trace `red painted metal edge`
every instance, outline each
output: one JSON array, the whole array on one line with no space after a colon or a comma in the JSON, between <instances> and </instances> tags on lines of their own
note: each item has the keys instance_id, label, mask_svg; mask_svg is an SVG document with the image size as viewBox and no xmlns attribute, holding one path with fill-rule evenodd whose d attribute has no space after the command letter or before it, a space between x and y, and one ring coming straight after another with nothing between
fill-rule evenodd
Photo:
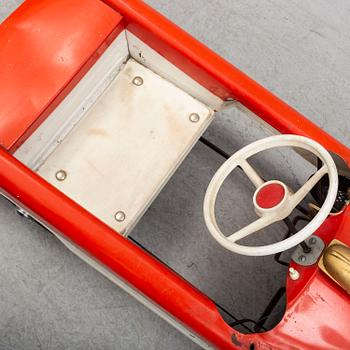
<instances>
[{"instance_id":1,"label":"red painted metal edge","mask_svg":"<svg viewBox=\"0 0 350 350\"><path fill-rule=\"evenodd\" d=\"M92 66L121 31L124 28L121 15L99 0L82 0L78 2L68 0L54 1L27 0L0 25L0 45L1 49L0 60L0 83L1 87L0 100L0 145L14 152L38 126L42 123Z\"/></svg>"},{"instance_id":2,"label":"red painted metal edge","mask_svg":"<svg viewBox=\"0 0 350 350\"><path fill-rule=\"evenodd\" d=\"M327 149L339 155L350 165L350 150L294 109L285 103L242 72L181 29L142 1L138 0L103 0L110 6L121 13L126 23L126 28L194 79L218 96L224 99L231 98L235 99L280 132L300 135L311 138L323 145Z\"/></svg>"},{"instance_id":3,"label":"red painted metal edge","mask_svg":"<svg viewBox=\"0 0 350 350\"><path fill-rule=\"evenodd\" d=\"M187 328L218 349L249 349L252 343L255 349L321 349L343 349L342 345L350 346L349 340L343 337L350 331L350 309L349 296L319 271L318 267L312 267L300 284L294 287L289 280L287 285L289 296L286 314L280 324L270 331L262 334L243 335L230 328L224 321L212 301L189 283L110 228L22 164L6 151L0 147L0 187L22 206L34 213L45 223L53 227L148 298L158 305ZM320 228L320 234L330 240L329 231L338 238L346 237L346 244L349 240L348 234L350 227L350 206L341 217L331 218ZM331 317L332 323L327 322ZM305 332L311 335L306 337Z\"/></svg>"},{"instance_id":4,"label":"red painted metal edge","mask_svg":"<svg viewBox=\"0 0 350 350\"><path fill-rule=\"evenodd\" d=\"M186 281L142 250L107 226L30 170L0 147L0 188L9 194L17 201L40 217L43 221L57 230L123 279L195 333L218 348L223 349L236 349L230 338L234 332L222 319L213 302Z\"/></svg>"},{"instance_id":5,"label":"red painted metal edge","mask_svg":"<svg viewBox=\"0 0 350 350\"><path fill-rule=\"evenodd\" d=\"M111 229L23 165L0 147L0 187L22 205L28 208L49 225L56 229L178 320L182 324L219 349L249 349L252 342L256 349L310 349L338 349L348 342L344 337L349 327L349 304L343 292L316 269L305 283L296 293L282 322L274 329L264 334L250 335L242 335L232 330L222 319L213 302L187 282ZM122 14L128 29L193 78L222 98L233 97L281 132L298 134L312 138L342 157L350 164L350 151L346 147L217 55L208 49L141 1L135 0L106 0L107 3ZM340 221L333 225L331 235L336 234L339 224L344 232L338 234L343 237L348 235L350 219L348 210ZM328 318L336 310L332 322L343 322L339 333L335 327L329 327ZM305 329L310 330L311 340L302 339ZM323 300L330 301L328 306Z\"/></svg>"},{"instance_id":6,"label":"red painted metal edge","mask_svg":"<svg viewBox=\"0 0 350 350\"><path fill-rule=\"evenodd\" d=\"M350 296L319 269L317 264L310 266L301 266L292 261L290 265L300 273L300 278L294 282L288 275L286 280L287 296L287 306L285 315L279 324L273 329L267 332L252 337L256 344L269 344L272 349L301 349L305 350L322 349L333 350L350 349L350 340L347 336L350 331ZM342 215L329 217L317 231L317 235L328 245L334 238L341 240L348 245L350 241L350 207L348 206Z\"/></svg>"},{"instance_id":7,"label":"red painted metal edge","mask_svg":"<svg viewBox=\"0 0 350 350\"><path fill-rule=\"evenodd\" d=\"M254 344L254 349L271 350L345 350L350 349L350 340L347 336L350 331L350 296L338 286L319 269L317 264L305 267L295 264L292 260L291 265L300 272L300 278L295 281L286 275L287 298L285 314L279 324L274 328L264 333L243 335L239 334L237 340L243 344L243 348L249 348L249 344ZM348 206L342 215L328 218L315 233L327 244L334 238L341 239L347 245L350 241L350 206Z\"/></svg>"}]
</instances>

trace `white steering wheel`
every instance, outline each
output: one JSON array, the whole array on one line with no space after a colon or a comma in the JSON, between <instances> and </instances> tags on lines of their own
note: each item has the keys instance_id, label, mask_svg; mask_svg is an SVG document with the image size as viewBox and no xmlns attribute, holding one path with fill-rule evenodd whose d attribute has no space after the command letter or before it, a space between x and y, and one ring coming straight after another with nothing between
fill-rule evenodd
<instances>
[{"instance_id":1,"label":"white steering wheel","mask_svg":"<svg viewBox=\"0 0 350 350\"><path fill-rule=\"evenodd\" d=\"M204 216L207 227L214 238L224 247L236 253L251 256L262 256L275 254L294 247L312 235L323 223L331 211L337 196L338 186L338 175L336 166L331 156L325 148L316 142L308 138L295 135L279 135L263 139L248 145L240 150L228 159L219 169L210 182L204 199ZM248 158L262 151L285 146L300 148L311 152L323 161L323 166L294 194L284 183L276 180L265 182L247 161ZM215 205L217 196L221 186L230 173L238 166L240 166L256 188L253 200L255 211L260 218L238 231L228 236L224 235L219 228L215 216ZM297 233L286 239L273 244L262 246L244 246L235 242L289 216L293 210L326 173L329 178L329 187L327 197L320 210L310 223Z\"/></svg>"}]
</instances>

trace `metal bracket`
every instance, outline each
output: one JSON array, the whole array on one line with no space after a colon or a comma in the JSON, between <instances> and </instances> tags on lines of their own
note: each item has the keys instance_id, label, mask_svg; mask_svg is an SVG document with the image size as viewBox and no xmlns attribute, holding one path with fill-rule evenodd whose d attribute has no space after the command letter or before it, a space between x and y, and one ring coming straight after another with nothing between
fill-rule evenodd
<instances>
[{"instance_id":1,"label":"metal bracket","mask_svg":"<svg viewBox=\"0 0 350 350\"><path fill-rule=\"evenodd\" d=\"M18 214L28 219L31 219L32 217L27 211L20 207L17 207L16 205L16 210Z\"/></svg>"},{"instance_id":2,"label":"metal bracket","mask_svg":"<svg viewBox=\"0 0 350 350\"><path fill-rule=\"evenodd\" d=\"M325 247L325 245L322 239L317 236L313 235L305 241L311 249L312 250L308 253L303 252L303 248L299 245L293 253L291 257L293 261L299 265L304 266L310 266L316 263L317 263L318 259L321 255Z\"/></svg>"}]
</instances>

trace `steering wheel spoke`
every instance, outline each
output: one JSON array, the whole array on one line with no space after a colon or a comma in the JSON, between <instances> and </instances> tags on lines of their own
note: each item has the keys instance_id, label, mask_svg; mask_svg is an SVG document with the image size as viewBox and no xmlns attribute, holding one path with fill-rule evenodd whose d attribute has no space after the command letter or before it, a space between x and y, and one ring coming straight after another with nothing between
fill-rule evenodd
<instances>
[{"instance_id":1,"label":"steering wheel spoke","mask_svg":"<svg viewBox=\"0 0 350 350\"><path fill-rule=\"evenodd\" d=\"M296 207L307 195L313 188L322 178L322 177L328 173L327 167L328 166L324 165L299 189L299 190L291 196L290 201L291 206Z\"/></svg>"},{"instance_id":2,"label":"steering wheel spoke","mask_svg":"<svg viewBox=\"0 0 350 350\"><path fill-rule=\"evenodd\" d=\"M240 165L242 169L247 176L250 180L255 186L257 188L263 185L264 183L264 181L259 175L254 168L250 165L246 159L242 159L240 162Z\"/></svg>"},{"instance_id":3,"label":"steering wheel spoke","mask_svg":"<svg viewBox=\"0 0 350 350\"><path fill-rule=\"evenodd\" d=\"M273 217L269 215L266 215L260 218L236 232L227 237L227 239L231 242L235 242L240 240L254 233L267 227L276 221Z\"/></svg>"}]
</instances>

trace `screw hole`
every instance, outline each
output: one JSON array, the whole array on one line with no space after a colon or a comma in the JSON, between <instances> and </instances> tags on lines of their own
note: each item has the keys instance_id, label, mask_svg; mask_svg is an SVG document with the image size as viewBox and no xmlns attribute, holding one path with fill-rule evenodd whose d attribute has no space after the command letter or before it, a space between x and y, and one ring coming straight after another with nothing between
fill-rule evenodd
<instances>
[{"instance_id":1,"label":"screw hole","mask_svg":"<svg viewBox=\"0 0 350 350\"><path fill-rule=\"evenodd\" d=\"M138 76L136 76L132 81L133 84L137 86L139 86L143 85L144 82L142 78Z\"/></svg>"},{"instance_id":2,"label":"screw hole","mask_svg":"<svg viewBox=\"0 0 350 350\"><path fill-rule=\"evenodd\" d=\"M64 181L67 177L67 172L63 170L60 170L56 172L55 176L57 180L61 182Z\"/></svg>"},{"instance_id":3,"label":"screw hole","mask_svg":"<svg viewBox=\"0 0 350 350\"><path fill-rule=\"evenodd\" d=\"M191 115L190 113L189 119L192 123L196 123L200 121L200 116L196 113L192 113Z\"/></svg>"},{"instance_id":4,"label":"screw hole","mask_svg":"<svg viewBox=\"0 0 350 350\"><path fill-rule=\"evenodd\" d=\"M122 222L126 219L126 214L122 211L118 211L114 216L114 217L116 221L121 223Z\"/></svg>"}]
</instances>

